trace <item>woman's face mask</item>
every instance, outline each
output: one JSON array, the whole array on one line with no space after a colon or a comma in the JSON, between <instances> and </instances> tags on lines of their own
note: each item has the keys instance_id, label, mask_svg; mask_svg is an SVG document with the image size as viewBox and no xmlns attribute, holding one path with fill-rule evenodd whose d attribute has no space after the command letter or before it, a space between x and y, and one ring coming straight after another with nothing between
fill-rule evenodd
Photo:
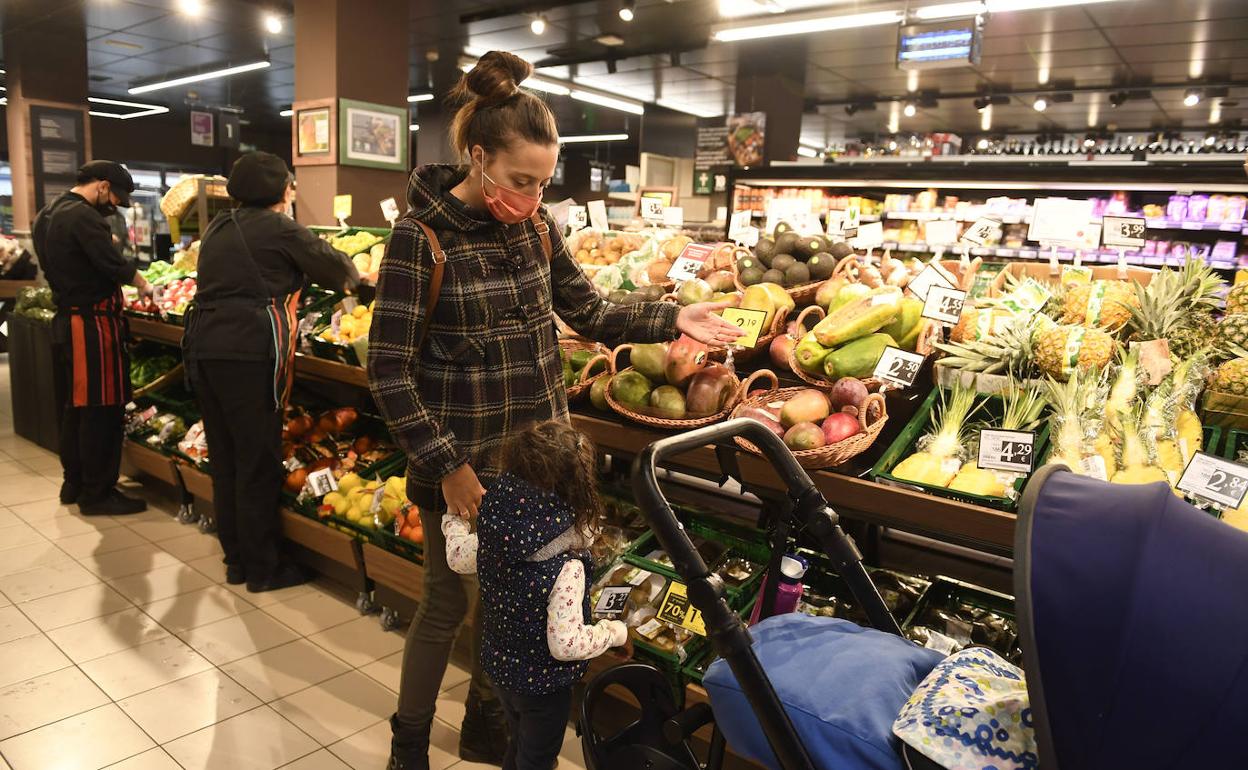
<instances>
[{"instance_id":1,"label":"woman's face mask","mask_svg":"<svg viewBox=\"0 0 1248 770\"><path fill-rule=\"evenodd\" d=\"M534 196L499 183L495 178L485 171L484 152L480 157L482 184L482 193L488 210L495 219L506 224L516 224L532 217L537 211L541 202L540 195ZM539 190L544 189L546 182L537 185Z\"/></svg>"}]
</instances>

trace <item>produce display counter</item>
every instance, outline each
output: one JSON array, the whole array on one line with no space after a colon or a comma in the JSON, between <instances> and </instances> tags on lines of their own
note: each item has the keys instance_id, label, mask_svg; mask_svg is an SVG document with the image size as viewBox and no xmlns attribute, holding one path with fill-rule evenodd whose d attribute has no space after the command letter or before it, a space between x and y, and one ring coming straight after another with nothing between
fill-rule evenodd
<instances>
[{"instance_id":1,"label":"produce display counter","mask_svg":"<svg viewBox=\"0 0 1248 770\"><path fill-rule=\"evenodd\" d=\"M138 471L168 484L177 484L177 477L173 461L168 457L143 445L127 439L123 446L123 458Z\"/></svg>"},{"instance_id":2,"label":"produce display counter","mask_svg":"<svg viewBox=\"0 0 1248 770\"><path fill-rule=\"evenodd\" d=\"M131 335L136 338L147 339L173 345L180 345L183 331L182 327L151 319L128 316Z\"/></svg>"},{"instance_id":3,"label":"produce display counter","mask_svg":"<svg viewBox=\"0 0 1248 770\"><path fill-rule=\"evenodd\" d=\"M41 285L39 281L28 281L0 280L0 300L15 299L22 288L34 288Z\"/></svg>"},{"instance_id":4,"label":"produce display counter","mask_svg":"<svg viewBox=\"0 0 1248 770\"><path fill-rule=\"evenodd\" d=\"M359 541L347 534L323 525L307 517L283 508L281 514L283 535L289 540L310 550L342 566L363 571L364 563Z\"/></svg>"}]
</instances>

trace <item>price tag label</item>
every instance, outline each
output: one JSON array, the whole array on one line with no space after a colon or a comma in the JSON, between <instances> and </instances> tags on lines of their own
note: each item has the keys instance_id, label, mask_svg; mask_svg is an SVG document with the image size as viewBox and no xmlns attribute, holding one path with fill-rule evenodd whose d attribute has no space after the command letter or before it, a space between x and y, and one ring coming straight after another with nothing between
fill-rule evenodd
<instances>
[{"instance_id":1,"label":"price tag label","mask_svg":"<svg viewBox=\"0 0 1248 770\"><path fill-rule=\"evenodd\" d=\"M882 352L873 373L873 377L903 388L907 388L913 385L925 358L922 354L914 353L890 346Z\"/></svg>"},{"instance_id":2,"label":"price tag label","mask_svg":"<svg viewBox=\"0 0 1248 770\"><path fill-rule=\"evenodd\" d=\"M764 231L768 233L775 233L776 226L782 222L787 222L800 230L798 219L804 219L812 214L813 208L812 201L805 199L774 198L766 202L766 218Z\"/></svg>"},{"instance_id":3,"label":"price tag label","mask_svg":"<svg viewBox=\"0 0 1248 770\"><path fill-rule=\"evenodd\" d=\"M384 485L377 488L374 492L370 506L370 513L375 514L381 509L382 503L385 493L385 487Z\"/></svg>"},{"instance_id":4,"label":"price tag label","mask_svg":"<svg viewBox=\"0 0 1248 770\"><path fill-rule=\"evenodd\" d=\"M737 242L742 242L747 230L751 228L751 212L747 210L734 213L731 218L728 230L728 239Z\"/></svg>"},{"instance_id":5,"label":"price tag label","mask_svg":"<svg viewBox=\"0 0 1248 770\"><path fill-rule=\"evenodd\" d=\"M859 249L866 249L878 247L883 243L883 226L882 222L874 222L863 225L857 229L857 234L852 243L853 247Z\"/></svg>"},{"instance_id":6,"label":"price tag label","mask_svg":"<svg viewBox=\"0 0 1248 770\"><path fill-rule=\"evenodd\" d=\"M605 201L599 200L595 201L590 201L587 205L587 209L590 226L601 232L605 231L609 229L609 221Z\"/></svg>"},{"instance_id":7,"label":"price tag label","mask_svg":"<svg viewBox=\"0 0 1248 770\"><path fill-rule=\"evenodd\" d=\"M292 472L306 465L295 456L292 456L283 462L283 466L288 473Z\"/></svg>"},{"instance_id":8,"label":"price tag label","mask_svg":"<svg viewBox=\"0 0 1248 770\"><path fill-rule=\"evenodd\" d=\"M1035 434L1031 432L991 429L983 429L979 431L980 438L977 466L982 469L1009 471L1026 474L1031 472L1034 462L1034 450Z\"/></svg>"},{"instance_id":9,"label":"price tag label","mask_svg":"<svg viewBox=\"0 0 1248 770\"><path fill-rule=\"evenodd\" d=\"M319 498L323 497L327 494L338 489L337 481L333 475L332 469L328 468L322 468L308 474L306 482L306 488L309 489L314 497Z\"/></svg>"},{"instance_id":10,"label":"price tag label","mask_svg":"<svg viewBox=\"0 0 1248 770\"><path fill-rule=\"evenodd\" d=\"M345 195L335 195L333 198L332 208L335 219L344 220L350 217L352 213L352 195L347 194Z\"/></svg>"},{"instance_id":11,"label":"price tag label","mask_svg":"<svg viewBox=\"0 0 1248 770\"><path fill-rule=\"evenodd\" d=\"M847 208L844 213L842 224L842 231L847 237L852 234L856 233L861 223L861 207L857 204L850 204Z\"/></svg>"},{"instance_id":12,"label":"price tag label","mask_svg":"<svg viewBox=\"0 0 1248 770\"><path fill-rule=\"evenodd\" d=\"M714 250L713 246L706 244L688 243L673 264L667 275L669 279L678 282L690 280L696 277L706 259Z\"/></svg>"},{"instance_id":13,"label":"price tag label","mask_svg":"<svg viewBox=\"0 0 1248 770\"><path fill-rule=\"evenodd\" d=\"M766 311L729 307L722 311L722 319L736 325L743 330L744 336L738 339L734 344L747 349L751 349L756 346L760 337L764 333L763 325L766 319Z\"/></svg>"},{"instance_id":14,"label":"price tag label","mask_svg":"<svg viewBox=\"0 0 1248 770\"><path fill-rule=\"evenodd\" d=\"M956 325L960 320L964 303L966 299L966 292L944 286L933 286L928 292L921 315L925 317L951 325Z\"/></svg>"},{"instance_id":15,"label":"price tag label","mask_svg":"<svg viewBox=\"0 0 1248 770\"><path fill-rule=\"evenodd\" d=\"M1028 234L1029 240L1050 244L1081 245L1085 243L1089 234L1094 203L1090 200L1080 200L1052 197L1035 200L1034 211Z\"/></svg>"},{"instance_id":16,"label":"price tag label","mask_svg":"<svg viewBox=\"0 0 1248 770\"><path fill-rule=\"evenodd\" d=\"M594 610L595 615L609 617L617 617L624 612L629 595L634 587L626 585L624 586L606 586L602 590Z\"/></svg>"},{"instance_id":17,"label":"price tag label","mask_svg":"<svg viewBox=\"0 0 1248 770\"><path fill-rule=\"evenodd\" d=\"M1248 490L1248 466L1247 466L1198 451L1192 458L1179 481L1177 488L1193 496L1213 503L1225 509L1236 509L1241 505Z\"/></svg>"},{"instance_id":18,"label":"price tag label","mask_svg":"<svg viewBox=\"0 0 1248 770\"><path fill-rule=\"evenodd\" d=\"M1136 249L1143 248L1146 244L1147 220L1141 217L1108 216L1103 217L1102 228L1102 238L1105 245L1110 247L1131 248Z\"/></svg>"},{"instance_id":19,"label":"price tag label","mask_svg":"<svg viewBox=\"0 0 1248 770\"><path fill-rule=\"evenodd\" d=\"M979 218L961 235L960 242L985 248L989 243L996 243L1000 241L1001 231L1001 225L998 221L988 218Z\"/></svg>"},{"instance_id":20,"label":"price tag label","mask_svg":"<svg viewBox=\"0 0 1248 770\"><path fill-rule=\"evenodd\" d=\"M929 220L924 224L925 234L925 240L928 246L945 246L956 243L958 239L958 223L953 220Z\"/></svg>"},{"instance_id":21,"label":"price tag label","mask_svg":"<svg viewBox=\"0 0 1248 770\"><path fill-rule=\"evenodd\" d=\"M571 205L569 209L568 227L571 232L575 232L585 228L588 224L588 210L585 206L575 205Z\"/></svg>"},{"instance_id":22,"label":"price tag label","mask_svg":"<svg viewBox=\"0 0 1248 770\"><path fill-rule=\"evenodd\" d=\"M683 215L683 207L669 206L664 209L662 217L663 225L671 227L683 227L684 222Z\"/></svg>"},{"instance_id":23,"label":"price tag label","mask_svg":"<svg viewBox=\"0 0 1248 770\"><path fill-rule=\"evenodd\" d=\"M379 204L383 214L383 218L393 227L400 215L399 209L395 198L391 197L380 202Z\"/></svg>"},{"instance_id":24,"label":"price tag label","mask_svg":"<svg viewBox=\"0 0 1248 770\"><path fill-rule=\"evenodd\" d=\"M669 583L668 588L656 616L660 620L685 628L694 633L705 637L707 633L699 610L692 605L687 595L687 587L683 583L674 580Z\"/></svg>"},{"instance_id":25,"label":"price tag label","mask_svg":"<svg viewBox=\"0 0 1248 770\"><path fill-rule=\"evenodd\" d=\"M1104 458L1098 454L1094 454L1085 457L1080 460L1080 469L1083 474L1102 481L1108 481L1107 467Z\"/></svg>"},{"instance_id":26,"label":"price tag label","mask_svg":"<svg viewBox=\"0 0 1248 770\"><path fill-rule=\"evenodd\" d=\"M950 289L956 288L956 283L952 276L942 267L934 263L929 263L908 285L908 290L912 292L914 296L926 302L927 297L932 287L941 286Z\"/></svg>"},{"instance_id":27,"label":"price tag label","mask_svg":"<svg viewBox=\"0 0 1248 770\"><path fill-rule=\"evenodd\" d=\"M842 235L844 228L846 212L842 210L828 210L826 217L826 233L831 237L838 237Z\"/></svg>"},{"instance_id":28,"label":"price tag label","mask_svg":"<svg viewBox=\"0 0 1248 770\"><path fill-rule=\"evenodd\" d=\"M664 211L665 207L663 203L660 199L649 197L643 197L639 199L640 213L643 220L650 223L661 223L664 218Z\"/></svg>"}]
</instances>

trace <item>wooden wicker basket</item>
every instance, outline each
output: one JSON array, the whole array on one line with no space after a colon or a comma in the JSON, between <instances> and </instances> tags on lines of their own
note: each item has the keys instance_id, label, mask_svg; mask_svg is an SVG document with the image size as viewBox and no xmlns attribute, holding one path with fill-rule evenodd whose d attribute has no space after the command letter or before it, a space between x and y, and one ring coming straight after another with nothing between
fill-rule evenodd
<instances>
[{"instance_id":1,"label":"wooden wicker basket","mask_svg":"<svg viewBox=\"0 0 1248 770\"><path fill-rule=\"evenodd\" d=\"M606 368L594 376L587 376L595 364L609 360L607 348L599 343L575 337L561 337L558 341L559 346L566 356L576 351L588 351L596 353L586 364L580 373L578 381L566 388L568 402L572 402L588 392L594 381L607 372Z\"/></svg>"},{"instance_id":2,"label":"wooden wicker basket","mask_svg":"<svg viewBox=\"0 0 1248 770\"><path fill-rule=\"evenodd\" d=\"M974 285L975 276L983 261L981 257L977 257L965 265L959 260L940 260L940 266L954 276L958 284L956 288L969 292ZM854 282L858 282L862 267L862 258L857 254L847 256L838 262L833 274L834 277L841 277ZM904 288L914 276L912 274L903 284L897 284ZM879 286L887 285L882 281Z\"/></svg>"},{"instance_id":3,"label":"wooden wicker basket","mask_svg":"<svg viewBox=\"0 0 1248 770\"><path fill-rule=\"evenodd\" d=\"M921 327L916 344L916 352L926 356L931 354L934 349L933 343L939 340L942 332L940 324L934 320L925 318L920 321ZM811 374L802 369L795 359L795 348L789 352L789 366L796 377L813 386L821 388L831 387L834 383L825 377ZM817 314L821 319L825 315L823 310L816 305L802 311L797 320L799 330L803 329L808 314ZM878 391L884 383L874 377L860 378L870 392Z\"/></svg>"},{"instance_id":4,"label":"wooden wicker basket","mask_svg":"<svg viewBox=\"0 0 1248 770\"><path fill-rule=\"evenodd\" d=\"M766 370L752 374L743 382L738 381L737 389L729 398L720 412L710 415L692 418L676 419L661 418L636 412L621 404L614 399L609 388L605 391L605 398L612 410L626 418L644 425L662 429L683 431L707 426L726 419L735 407L748 393L751 386L764 372L774 378L774 374ZM631 365L623 370L618 369L618 356L620 352L631 349L633 345L625 344L614 349L610 354L608 370L612 377L632 369Z\"/></svg>"},{"instance_id":5,"label":"wooden wicker basket","mask_svg":"<svg viewBox=\"0 0 1248 770\"><path fill-rule=\"evenodd\" d=\"M809 450L790 450L802 467L809 469L821 469L839 465L862 453L874 443L888 419L885 398L876 392L867 396L857 416L862 432L836 443ZM745 407L762 407L778 401L785 401L806 389L802 388L771 389L757 396L744 398L733 411L734 418ZM751 442L739 436L734 439L746 451L762 456L762 452Z\"/></svg>"},{"instance_id":6,"label":"wooden wicker basket","mask_svg":"<svg viewBox=\"0 0 1248 770\"><path fill-rule=\"evenodd\" d=\"M176 380L182 379L185 375L184 363L179 363L167 372L141 388L134 389L133 398L139 398L153 392L159 391Z\"/></svg>"},{"instance_id":7,"label":"wooden wicker basket","mask_svg":"<svg viewBox=\"0 0 1248 770\"><path fill-rule=\"evenodd\" d=\"M813 302L821 285L825 281L817 281L793 287L785 287L785 290L793 300L796 305L800 306L807 305ZM731 268L735 286L738 291L744 292L747 287L741 283L735 261Z\"/></svg>"}]
</instances>

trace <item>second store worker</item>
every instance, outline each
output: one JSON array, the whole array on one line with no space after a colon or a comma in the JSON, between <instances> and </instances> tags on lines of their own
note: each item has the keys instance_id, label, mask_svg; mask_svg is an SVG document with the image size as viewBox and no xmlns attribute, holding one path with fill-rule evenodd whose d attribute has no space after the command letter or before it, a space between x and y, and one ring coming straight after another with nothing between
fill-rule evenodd
<instances>
[{"instance_id":1,"label":"second store worker","mask_svg":"<svg viewBox=\"0 0 1248 770\"><path fill-rule=\"evenodd\" d=\"M262 151L241 157L233 166L226 189L242 206L218 215L203 234L199 258L197 297L186 321L184 357L203 417L211 470L217 526L230 585L246 583L249 592L273 590L306 582L308 574L281 554L278 504L282 480L281 425L292 381L300 293L308 280L326 289L353 291L359 284L359 274L350 260L288 215L294 196L294 179L283 160Z\"/></svg>"}]
</instances>

